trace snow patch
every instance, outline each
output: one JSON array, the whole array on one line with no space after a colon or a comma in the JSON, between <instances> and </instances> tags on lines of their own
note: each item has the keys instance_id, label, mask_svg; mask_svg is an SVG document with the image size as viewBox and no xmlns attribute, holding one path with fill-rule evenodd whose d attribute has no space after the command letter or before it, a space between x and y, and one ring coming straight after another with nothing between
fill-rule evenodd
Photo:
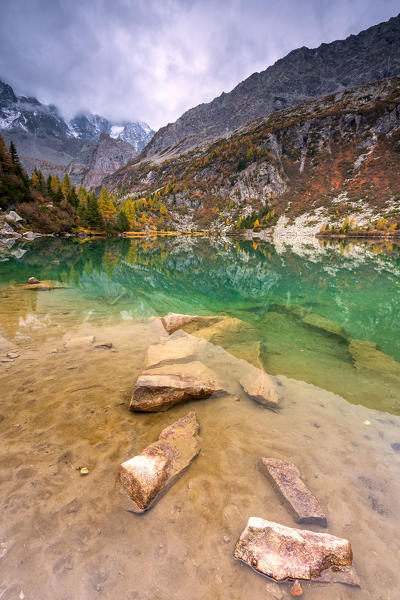
<instances>
[{"instance_id":1,"label":"snow patch","mask_svg":"<svg viewBox=\"0 0 400 600\"><path fill-rule=\"evenodd\" d=\"M110 137L114 139L117 139L124 130L124 126L116 125L112 125L111 128L110 133Z\"/></svg>"}]
</instances>

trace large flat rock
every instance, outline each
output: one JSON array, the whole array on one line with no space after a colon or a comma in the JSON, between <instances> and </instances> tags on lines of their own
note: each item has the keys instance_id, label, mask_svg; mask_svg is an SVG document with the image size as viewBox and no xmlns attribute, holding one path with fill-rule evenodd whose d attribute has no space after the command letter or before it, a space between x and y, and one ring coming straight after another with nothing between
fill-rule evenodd
<instances>
[{"instance_id":1,"label":"large flat rock","mask_svg":"<svg viewBox=\"0 0 400 600\"><path fill-rule=\"evenodd\" d=\"M239 381L245 392L253 399L260 404L266 407L275 409L279 407L279 399L275 383L272 379L266 372L251 365L249 365L244 374L240 377Z\"/></svg>"},{"instance_id":2,"label":"large flat rock","mask_svg":"<svg viewBox=\"0 0 400 600\"><path fill-rule=\"evenodd\" d=\"M211 371L200 362L194 361L188 363L167 365L156 367L143 372L139 377L133 391L129 407L131 411L148 412L153 412L166 410L173 406L187 401L198 400L207 398L214 392L221 389Z\"/></svg>"},{"instance_id":3,"label":"large flat rock","mask_svg":"<svg viewBox=\"0 0 400 600\"><path fill-rule=\"evenodd\" d=\"M337 581L353 585L360 585L356 576L351 577L352 553L351 545L348 541L329 534L291 528L255 517L250 517L247 525L236 544L234 551L234 557L243 561L259 572L278 581L283 581L290 579L313 580L325 575L328 570L334 572ZM344 575L342 580L340 576L342 570Z\"/></svg>"},{"instance_id":4,"label":"large flat rock","mask_svg":"<svg viewBox=\"0 0 400 600\"><path fill-rule=\"evenodd\" d=\"M327 527L327 518L317 499L306 486L302 480L298 469L292 462L279 459L265 458L261 458L259 462L260 470L267 476L294 516L297 523L319 525L323 527Z\"/></svg>"},{"instance_id":5,"label":"large flat rock","mask_svg":"<svg viewBox=\"0 0 400 600\"><path fill-rule=\"evenodd\" d=\"M169 363L192 360L198 357L199 352L204 349L207 343L205 341L189 335L185 335L181 337L173 339L168 339L160 343L149 346L145 360L145 368L149 369Z\"/></svg>"},{"instance_id":6,"label":"large flat rock","mask_svg":"<svg viewBox=\"0 0 400 600\"><path fill-rule=\"evenodd\" d=\"M194 412L190 413L162 431L157 441L149 446L140 454L121 464L119 476L120 483L132 501L131 510L138 513L148 510L154 503L176 480L190 465L201 449L198 435L199 425Z\"/></svg>"}]
</instances>

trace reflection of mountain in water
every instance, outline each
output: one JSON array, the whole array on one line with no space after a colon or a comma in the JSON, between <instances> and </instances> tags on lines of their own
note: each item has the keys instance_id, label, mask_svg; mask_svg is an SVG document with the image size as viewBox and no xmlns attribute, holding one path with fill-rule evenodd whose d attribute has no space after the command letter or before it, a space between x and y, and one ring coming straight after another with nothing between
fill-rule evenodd
<instances>
[{"instance_id":1,"label":"reflection of mountain in water","mask_svg":"<svg viewBox=\"0 0 400 600\"><path fill-rule=\"evenodd\" d=\"M394 251L388 254L376 254L371 250L357 250L345 255L332 248L325 248L315 252L310 256L299 256L288 249L278 254L272 244L249 241L197 239L173 239L153 238L145 240L113 239L84 241L46 238L24 246L25 254L10 255L0 265L0 277L3 282L21 282L33 275L42 279L55 279L74 286L82 298L92 302L101 301L104 310L117 314L123 310L132 315L148 316L167 312L208 313L226 312L261 327L266 315L277 306L299 306L340 324L348 336L377 342L387 353L400 359L400 316L399 287L400 258Z\"/></svg>"}]
</instances>

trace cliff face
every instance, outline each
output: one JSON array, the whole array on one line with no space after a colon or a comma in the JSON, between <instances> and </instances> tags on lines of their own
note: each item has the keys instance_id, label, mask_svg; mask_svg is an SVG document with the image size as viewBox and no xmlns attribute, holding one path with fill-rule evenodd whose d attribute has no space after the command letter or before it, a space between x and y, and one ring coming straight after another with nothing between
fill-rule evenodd
<instances>
[{"instance_id":1,"label":"cliff face","mask_svg":"<svg viewBox=\"0 0 400 600\"><path fill-rule=\"evenodd\" d=\"M156 163L145 159L129 165L103 180L107 187L123 196L130 195L147 197L156 192L174 217L177 225L182 222L188 226L230 230L242 227L274 227L280 216L288 221L305 216L319 227L323 223L339 223L348 215L364 221L379 216L400 219L400 78L392 78L326 96L254 121L238 129L228 138L221 139L204 148L190 151L175 158Z\"/></svg>"},{"instance_id":2,"label":"cliff face","mask_svg":"<svg viewBox=\"0 0 400 600\"><path fill-rule=\"evenodd\" d=\"M129 143L121 140L112 139L108 134L101 133L99 141L94 150L87 168L87 172L83 181L84 185L88 188L93 188L99 185L106 176L114 172L126 164L130 160L137 156L135 151Z\"/></svg>"},{"instance_id":3,"label":"cliff face","mask_svg":"<svg viewBox=\"0 0 400 600\"><path fill-rule=\"evenodd\" d=\"M293 51L263 72L255 73L228 93L224 93L209 103L200 105L187 111L175 122L159 130L144 150L144 156L159 154L177 153L199 145L205 141L215 139L226 135L239 126L258 117L264 116L287 107L297 105L305 101L348 88L381 79L400 75L400 15L385 22L370 28L357 35L352 35L346 39L322 45L316 49L300 48Z\"/></svg>"}]
</instances>

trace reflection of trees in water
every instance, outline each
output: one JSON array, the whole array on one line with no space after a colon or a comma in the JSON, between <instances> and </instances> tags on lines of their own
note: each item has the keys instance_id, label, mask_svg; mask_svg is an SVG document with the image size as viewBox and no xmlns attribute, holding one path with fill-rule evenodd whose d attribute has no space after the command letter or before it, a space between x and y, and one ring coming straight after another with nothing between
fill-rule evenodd
<instances>
[{"instance_id":1,"label":"reflection of trees in water","mask_svg":"<svg viewBox=\"0 0 400 600\"><path fill-rule=\"evenodd\" d=\"M400 356L400 307L399 292L400 257L393 250L389 254L373 253L370 248L357 247L344 251L325 246L320 252L311 250L305 258L289 250L279 255L272 244L240 240L151 237L142 239L94 239L82 241L74 239L43 238L28 246L27 252L20 260L12 259L0 265L0 275L3 281L23 281L32 275L45 279L55 279L78 288L83 298L103 301L105 310L122 305L126 309L143 314L151 311L159 314L171 310L177 312L226 312L239 315L256 325L272 304L299 304L344 326L349 335L383 344L389 339L395 353Z\"/></svg>"}]
</instances>

